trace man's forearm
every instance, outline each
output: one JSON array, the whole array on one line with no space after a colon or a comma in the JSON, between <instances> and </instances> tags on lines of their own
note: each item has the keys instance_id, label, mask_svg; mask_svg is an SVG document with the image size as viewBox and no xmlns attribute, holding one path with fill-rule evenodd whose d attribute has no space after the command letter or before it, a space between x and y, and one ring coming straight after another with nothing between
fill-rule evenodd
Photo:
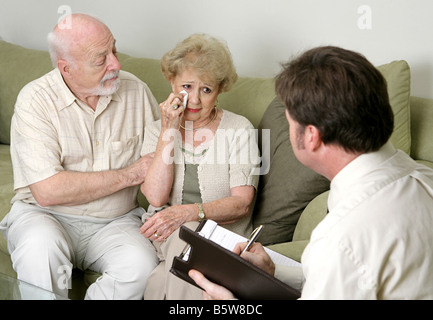
<instances>
[{"instance_id":1,"label":"man's forearm","mask_svg":"<svg viewBox=\"0 0 433 320\"><path fill-rule=\"evenodd\" d=\"M111 170L96 172L85 172L63 171L58 173L51 177L31 185L30 189L36 201L42 206L62 205L67 206L77 205L89 202L112 194L125 188L138 185L144 182L144 178L151 160L151 156L140 158L138 161L128 167L117 170Z\"/></svg>"},{"instance_id":2,"label":"man's forearm","mask_svg":"<svg viewBox=\"0 0 433 320\"><path fill-rule=\"evenodd\" d=\"M91 172L87 173L66 171L61 172L49 178L34 184L30 186L31 191L36 201L42 206L63 205L68 206L77 205L89 202L111 194L120 190L126 187L125 179L122 177L120 172L114 171Z\"/></svg>"}]
</instances>

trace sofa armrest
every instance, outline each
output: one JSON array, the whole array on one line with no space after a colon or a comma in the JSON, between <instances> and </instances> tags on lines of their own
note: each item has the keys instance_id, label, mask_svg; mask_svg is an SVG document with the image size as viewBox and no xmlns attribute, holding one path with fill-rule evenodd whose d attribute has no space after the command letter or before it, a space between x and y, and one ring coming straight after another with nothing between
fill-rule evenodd
<instances>
[{"instance_id":1,"label":"sofa armrest","mask_svg":"<svg viewBox=\"0 0 433 320\"><path fill-rule=\"evenodd\" d=\"M300 217L293 235L293 241L305 240L309 240L313 230L318 224L326 215L327 211L327 203L329 192L330 191L326 191L313 199L307 206L304 210Z\"/></svg>"}]
</instances>

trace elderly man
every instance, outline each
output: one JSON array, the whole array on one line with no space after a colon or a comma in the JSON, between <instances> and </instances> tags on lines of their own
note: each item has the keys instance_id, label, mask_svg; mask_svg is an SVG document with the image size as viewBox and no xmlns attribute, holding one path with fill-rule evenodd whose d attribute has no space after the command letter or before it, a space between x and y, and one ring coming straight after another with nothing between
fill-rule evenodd
<instances>
[{"instance_id":1,"label":"elderly man","mask_svg":"<svg viewBox=\"0 0 433 320\"><path fill-rule=\"evenodd\" d=\"M326 177L331 181L328 203L329 213L312 233L310 242L302 255L302 271L305 278L301 298L306 299L433 299L433 170L417 163L403 152L395 149L389 140L393 127L393 113L390 107L385 79L361 54L335 47L320 47L308 51L287 65L277 78L276 85L277 94L286 107L286 116L290 126L290 139L296 157L305 165ZM245 258L279 278L293 284L300 273L274 265L258 243L250 251L243 254ZM190 271L191 275L212 297L227 298L234 297L226 289L211 283L196 271ZM235 250L240 254L242 245Z\"/></svg>"},{"instance_id":2,"label":"elderly man","mask_svg":"<svg viewBox=\"0 0 433 320\"><path fill-rule=\"evenodd\" d=\"M64 281L72 267L103 273L101 277L87 289L86 299L142 299L147 278L158 262L153 245L139 233L142 210L137 204L138 186L143 183L151 158L139 158L145 125L159 118L158 105L147 85L131 74L123 71L116 56L115 40L108 27L95 18L81 14L74 14L68 18L71 24L66 28L58 24L48 38L51 55L55 69L24 87L18 96L12 121L11 138L11 150L14 172L14 187L16 191L11 210L2 223L12 260L19 279L67 297L68 287Z\"/></svg>"}]
</instances>

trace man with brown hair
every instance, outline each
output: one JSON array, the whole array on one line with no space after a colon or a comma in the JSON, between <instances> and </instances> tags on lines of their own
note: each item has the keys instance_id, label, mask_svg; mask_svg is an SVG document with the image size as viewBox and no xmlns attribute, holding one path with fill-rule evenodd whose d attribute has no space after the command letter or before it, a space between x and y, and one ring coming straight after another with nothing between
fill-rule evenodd
<instances>
[{"instance_id":1,"label":"man with brown hair","mask_svg":"<svg viewBox=\"0 0 433 320\"><path fill-rule=\"evenodd\" d=\"M395 149L389 140L393 129L393 113L389 103L386 81L377 69L360 54L335 47L319 47L306 52L298 58L284 66L284 70L276 78L276 93L286 106L286 117L290 126L290 138L295 155L303 163L331 181L328 203L329 213L313 232L309 244L302 255L302 269L304 280L301 298L306 299L433 299L433 174L433 170L417 163L403 152ZM256 244L249 252L244 253L243 257L281 279L293 283L300 272L291 272L273 264L260 245ZM195 270L189 273L213 298L229 298L233 296L223 288L211 283ZM239 245L236 250L239 254L243 245Z\"/></svg>"}]
</instances>

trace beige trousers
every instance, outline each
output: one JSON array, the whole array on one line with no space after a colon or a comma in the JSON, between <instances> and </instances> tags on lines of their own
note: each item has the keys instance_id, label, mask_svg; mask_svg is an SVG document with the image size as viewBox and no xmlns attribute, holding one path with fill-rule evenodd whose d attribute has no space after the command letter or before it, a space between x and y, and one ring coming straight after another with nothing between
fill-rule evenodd
<instances>
[{"instance_id":1,"label":"beige trousers","mask_svg":"<svg viewBox=\"0 0 433 320\"><path fill-rule=\"evenodd\" d=\"M172 274L170 271L174 257L179 256L187 244L179 238L179 228L163 242L152 242L157 250L160 261L159 265L155 268L148 279L144 295L144 299L153 300L160 300L164 299L171 300L197 300L202 299L202 290L201 290ZM188 222L183 225L191 229L195 230L199 224L198 222Z\"/></svg>"},{"instance_id":2,"label":"beige trousers","mask_svg":"<svg viewBox=\"0 0 433 320\"><path fill-rule=\"evenodd\" d=\"M86 299L142 299L148 276L157 265L158 259L153 244L139 233L139 229L142 223L139 217L144 209L138 208L119 218L109 219L55 214L49 210L18 201L14 203L11 211L0 224L0 230L4 231L8 242L8 247L14 267L19 279L43 288L62 296L67 297L71 282L71 274L72 268L77 267L83 270L89 269L103 274L87 290Z\"/></svg>"}]
</instances>

